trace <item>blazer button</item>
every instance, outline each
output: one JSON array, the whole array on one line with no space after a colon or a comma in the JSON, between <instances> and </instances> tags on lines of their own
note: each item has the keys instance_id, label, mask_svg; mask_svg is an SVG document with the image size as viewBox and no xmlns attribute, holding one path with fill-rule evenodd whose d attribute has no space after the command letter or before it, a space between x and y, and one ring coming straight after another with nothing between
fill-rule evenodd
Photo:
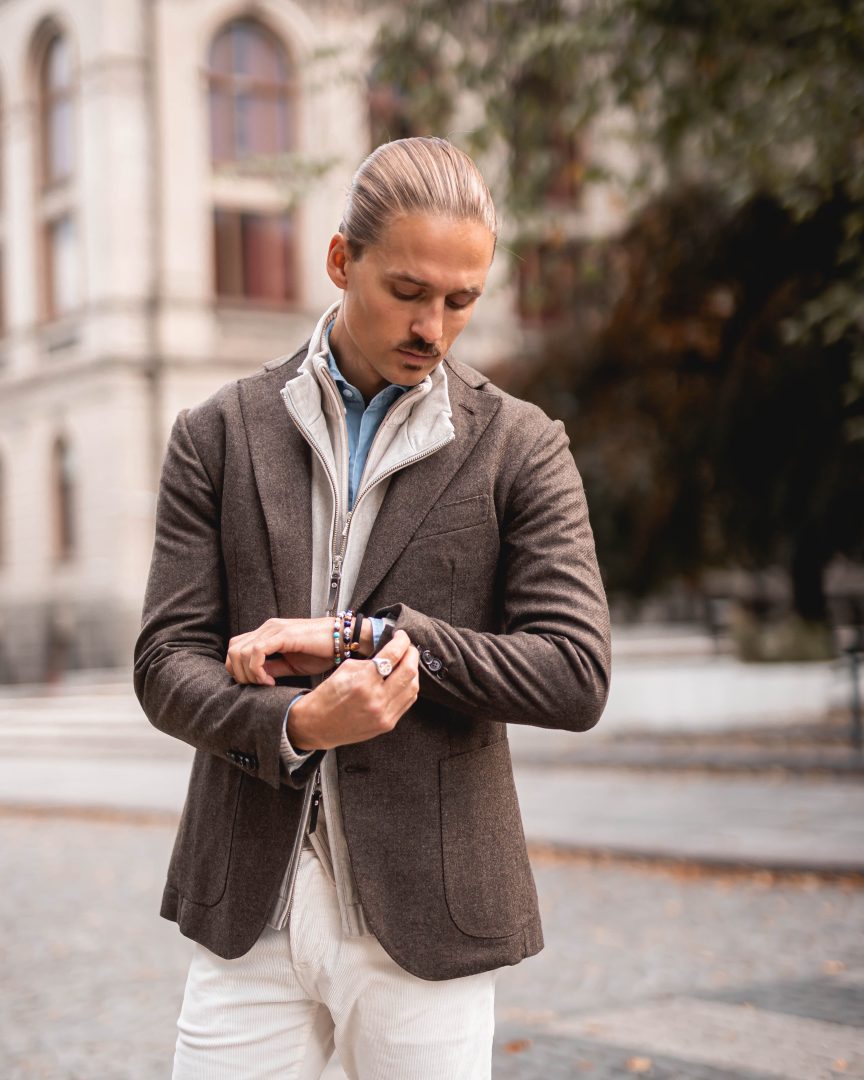
<instances>
[{"instance_id":1,"label":"blazer button","mask_svg":"<svg viewBox=\"0 0 864 1080\"><path fill-rule=\"evenodd\" d=\"M442 661L436 657L432 656L427 662L426 665L429 671L433 673L437 673L440 672L443 666Z\"/></svg>"}]
</instances>

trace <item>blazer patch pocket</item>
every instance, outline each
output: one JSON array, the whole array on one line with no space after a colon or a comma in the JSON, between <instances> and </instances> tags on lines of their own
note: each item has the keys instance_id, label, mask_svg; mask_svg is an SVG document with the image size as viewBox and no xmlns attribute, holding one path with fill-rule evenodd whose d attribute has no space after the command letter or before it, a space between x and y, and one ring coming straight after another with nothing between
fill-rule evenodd
<instances>
[{"instance_id":1,"label":"blazer patch pocket","mask_svg":"<svg viewBox=\"0 0 864 1080\"><path fill-rule=\"evenodd\" d=\"M485 523L489 516L490 498L485 494L480 494L449 503L437 504L432 508L415 534L414 539L423 538L464 529Z\"/></svg>"},{"instance_id":2,"label":"blazer patch pocket","mask_svg":"<svg viewBox=\"0 0 864 1080\"><path fill-rule=\"evenodd\" d=\"M518 932L532 916L537 904L536 892L527 853L518 802L513 780L508 742L505 740L440 761L439 769L444 887L446 900L452 920L464 934L475 937L505 937Z\"/></svg>"},{"instance_id":3,"label":"blazer patch pocket","mask_svg":"<svg viewBox=\"0 0 864 1080\"><path fill-rule=\"evenodd\" d=\"M235 823L243 779L243 775L238 768L217 758L199 754L195 759L189 792L175 843L169 880L186 899L203 906L213 906L221 900L226 886Z\"/></svg>"}]
</instances>

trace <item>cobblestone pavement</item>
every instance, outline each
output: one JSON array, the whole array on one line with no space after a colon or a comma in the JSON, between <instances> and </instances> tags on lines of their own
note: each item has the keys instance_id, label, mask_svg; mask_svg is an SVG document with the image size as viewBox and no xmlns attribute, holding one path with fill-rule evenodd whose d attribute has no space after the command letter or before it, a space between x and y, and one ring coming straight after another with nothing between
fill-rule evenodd
<instances>
[{"instance_id":1,"label":"cobblestone pavement","mask_svg":"<svg viewBox=\"0 0 864 1080\"><path fill-rule=\"evenodd\" d=\"M864 1077L864 888L806 878L778 881L767 875L719 877L546 858L535 859L547 942L546 951L500 976L494 1080L606 1080L637 1075L654 1080L818 1080L831 1077ZM0 914L5 928L0 966L0 1079L14 1080L165 1080L169 1075L174 1032L190 945L155 913L174 828L165 824L136 824L8 813L0 815ZM342 1075L334 1065L327 1078Z\"/></svg>"}]
</instances>

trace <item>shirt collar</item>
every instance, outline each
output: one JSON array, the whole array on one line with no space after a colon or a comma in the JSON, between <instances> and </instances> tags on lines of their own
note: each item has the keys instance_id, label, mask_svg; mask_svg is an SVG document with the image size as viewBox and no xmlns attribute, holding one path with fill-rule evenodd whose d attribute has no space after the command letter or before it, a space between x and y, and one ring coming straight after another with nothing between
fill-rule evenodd
<instances>
[{"instance_id":1,"label":"shirt collar","mask_svg":"<svg viewBox=\"0 0 864 1080\"><path fill-rule=\"evenodd\" d=\"M364 402L359 390L347 381L339 369L329 343L330 335L333 325L333 321L324 330L325 343L327 347L327 359L329 372L339 387L346 387L355 393L359 402ZM385 400L389 403L396 400L412 387L395 384L389 384L370 400L369 405L381 398L382 404Z\"/></svg>"}]
</instances>

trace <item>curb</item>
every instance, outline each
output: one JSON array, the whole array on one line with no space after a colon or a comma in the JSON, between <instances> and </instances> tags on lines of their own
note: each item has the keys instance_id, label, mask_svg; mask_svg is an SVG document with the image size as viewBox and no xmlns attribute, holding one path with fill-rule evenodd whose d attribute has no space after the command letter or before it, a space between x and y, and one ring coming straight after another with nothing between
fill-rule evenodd
<instances>
[{"instance_id":1,"label":"curb","mask_svg":"<svg viewBox=\"0 0 864 1080\"><path fill-rule=\"evenodd\" d=\"M701 875L763 877L780 880L817 880L864 887L864 865L838 864L817 866L786 861L757 861L720 856L683 854L667 850L634 849L623 846L609 846L574 845L528 838L527 844L530 856L538 861L576 861L605 865L627 865L637 868Z\"/></svg>"},{"instance_id":2,"label":"curb","mask_svg":"<svg viewBox=\"0 0 864 1080\"><path fill-rule=\"evenodd\" d=\"M128 807L122 808L100 805L43 805L23 803L0 803L0 818L21 817L44 820L57 819L115 824L128 824L149 826L178 825L181 813L168 810Z\"/></svg>"},{"instance_id":3,"label":"curb","mask_svg":"<svg viewBox=\"0 0 864 1080\"><path fill-rule=\"evenodd\" d=\"M751 775L784 773L797 778L822 778L831 777L841 780L864 778L864 760L838 761L813 759L797 760L793 759L715 758L664 757L653 760L645 757L634 758L607 756L568 758L538 754L523 753L513 756L514 770L522 766L533 768L553 767L580 770L610 769L631 772L708 773L716 775Z\"/></svg>"}]
</instances>

